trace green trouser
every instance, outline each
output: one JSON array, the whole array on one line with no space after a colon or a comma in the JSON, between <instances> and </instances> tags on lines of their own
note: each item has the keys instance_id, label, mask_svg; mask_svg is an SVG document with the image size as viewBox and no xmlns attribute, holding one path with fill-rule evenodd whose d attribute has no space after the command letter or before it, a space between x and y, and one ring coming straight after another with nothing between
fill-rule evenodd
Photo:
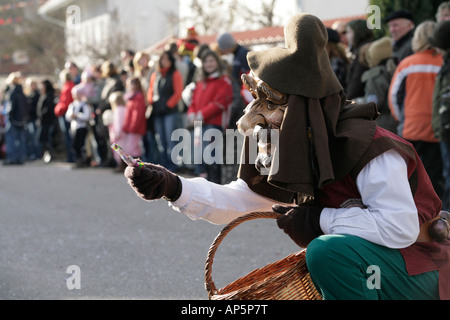
<instances>
[{"instance_id":1,"label":"green trouser","mask_svg":"<svg viewBox=\"0 0 450 320\"><path fill-rule=\"evenodd\" d=\"M409 276L406 271L405 263L399 250L387 248L370 242L358 237L349 235L325 235L317 238L310 243L306 252L306 262L314 284L325 300L412 300L439 299L438 271L433 271L414 276Z\"/></svg>"}]
</instances>

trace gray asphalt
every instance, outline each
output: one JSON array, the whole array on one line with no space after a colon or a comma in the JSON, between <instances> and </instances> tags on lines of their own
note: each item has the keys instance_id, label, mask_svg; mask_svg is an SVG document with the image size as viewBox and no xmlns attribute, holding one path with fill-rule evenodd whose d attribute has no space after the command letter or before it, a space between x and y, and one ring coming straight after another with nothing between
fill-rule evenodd
<instances>
[{"instance_id":1,"label":"gray asphalt","mask_svg":"<svg viewBox=\"0 0 450 320\"><path fill-rule=\"evenodd\" d=\"M223 226L216 226L204 221L193 221L181 214L172 210L165 201L146 202L138 198L128 185L123 175L114 173L109 169L73 169L71 165L64 163L47 164L39 161L19 166L0 166L0 300L70 300L74 299L93 300L105 299L206 300L207 294L204 288L204 269L207 252L212 242ZM246 222L235 229L227 236L217 252L213 270L213 279L219 288L257 268L279 259L299 249L283 232L278 229L274 220L261 219ZM79 289L69 289L73 275L66 270L71 265L79 266Z\"/></svg>"}]
</instances>

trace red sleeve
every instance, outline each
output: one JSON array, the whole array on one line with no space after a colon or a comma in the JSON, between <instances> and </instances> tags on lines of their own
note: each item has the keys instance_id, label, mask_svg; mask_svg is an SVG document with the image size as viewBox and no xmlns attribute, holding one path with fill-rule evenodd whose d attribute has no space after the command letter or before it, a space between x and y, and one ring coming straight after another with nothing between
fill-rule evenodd
<instances>
[{"instance_id":1,"label":"red sleeve","mask_svg":"<svg viewBox=\"0 0 450 320\"><path fill-rule=\"evenodd\" d=\"M156 77L156 72L154 72L151 76L149 86L147 93L147 102L150 104L154 103L153 102L153 92L154 84Z\"/></svg>"},{"instance_id":2,"label":"red sleeve","mask_svg":"<svg viewBox=\"0 0 450 320\"><path fill-rule=\"evenodd\" d=\"M142 94L138 94L127 102L124 120L123 131L128 133L132 133L145 134L146 129L145 110L145 104L144 97Z\"/></svg>"},{"instance_id":3,"label":"red sleeve","mask_svg":"<svg viewBox=\"0 0 450 320\"><path fill-rule=\"evenodd\" d=\"M172 77L173 81L173 88L174 92L167 102L167 106L170 108L176 107L178 103L181 98L184 85L183 84L183 80L181 75L179 71L175 70Z\"/></svg>"},{"instance_id":4,"label":"red sleeve","mask_svg":"<svg viewBox=\"0 0 450 320\"><path fill-rule=\"evenodd\" d=\"M70 104L73 100L72 91L74 84L73 82L68 82L66 83L65 83L62 89L60 94L58 103L55 107L54 111L56 116L63 116L67 111Z\"/></svg>"}]
</instances>

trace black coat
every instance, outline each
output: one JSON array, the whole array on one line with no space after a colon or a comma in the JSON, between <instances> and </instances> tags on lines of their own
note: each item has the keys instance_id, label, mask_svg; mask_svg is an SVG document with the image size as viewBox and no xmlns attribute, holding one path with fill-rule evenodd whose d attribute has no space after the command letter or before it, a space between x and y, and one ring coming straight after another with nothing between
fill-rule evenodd
<instances>
[{"instance_id":1,"label":"black coat","mask_svg":"<svg viewBox=\"0 0 450 320\"><path fill-rule=\"evenodd\" d=\"M28 121L28 106L27 102L26 97L23 92L21 85L15 85L11 90L9 95L10 107L9 115L8 113L10 123L15 126L25 126Z\"/></svg>"},{"instance_id":2,"label":"black coat","mask_svg":"<svg viewBox=\"0 0 450 320\"><path fill-rule=\"evenodd\" d=\"M55 98L53 94L51 93L47 93L49 94L44 94L40 96L37 107L37 115L41 125L50 125L54 124L56 120L56 116L54 112L55 104Z\"/></svg>"}]
</instances>

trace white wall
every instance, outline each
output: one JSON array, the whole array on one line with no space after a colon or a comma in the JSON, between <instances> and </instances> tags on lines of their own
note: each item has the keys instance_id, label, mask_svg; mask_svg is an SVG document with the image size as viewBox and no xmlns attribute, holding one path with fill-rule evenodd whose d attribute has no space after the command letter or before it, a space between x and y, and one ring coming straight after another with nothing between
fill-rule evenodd
<instances>
[{"instance_id":1,"label":"white wall","mask_svg":"<svg viewBox=\"0 0 450 320\"><path fill-rule=\"evenodd\" d=\"M176 34L177 30L177 26L171 21L170 16L177 16L178 12L178 0L108 0L108 10L112 12L116 11L119 17L118 26L119 29L129 33L133 40L134 44L136 50L149 47L153 44L170 35Z\"/></svg>"},{"instance_id":2,"label":"white wall","mask_svg":"<svg viewBox=\"0 0 450 320\"><path fill-rule=\"evenodd\" d=\"M81 18L80 28L74 29L66 29L66 42L69 58L74 60L81 65L92 63L82 54L73 55L77 50L76 46L87 42L102 51L102 45L109 41L119 41L124 39L125 34L129 43L124 43L124 49L132 49L136 51L144 49L149 47L167 36L177 34L178 30L178 0L79 0L75 1L67 1L67 5L76 5L80 8ZM177 17L173 20L169 17Z\"/></svg>"},{"instance_id":3,"label":"white wall","mask_svg":"<svg viewBox=\"0 0 450 320\"><path fill-rule=\"evenodd\" d=\"M301 12L305 12L310 13L315 15L321 19L325 20L337 18L342 17L347 17L365 14L368 6L369 6L369 0L298 0L299 7Z\"/></svg>"}]
</instances>

